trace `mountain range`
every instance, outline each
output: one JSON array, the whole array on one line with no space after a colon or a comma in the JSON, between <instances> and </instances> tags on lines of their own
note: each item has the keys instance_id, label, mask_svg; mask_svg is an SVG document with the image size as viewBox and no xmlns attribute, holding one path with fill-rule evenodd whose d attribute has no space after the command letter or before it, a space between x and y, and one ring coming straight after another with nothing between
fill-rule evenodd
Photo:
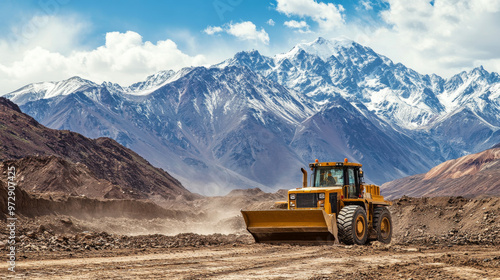
<instances>
[{"instance_id":1,"label":"mountain range","mask_svg":"<svg viewBox=\"0 0 500 280\"><path fill-rule=\"evenodd\" d=\"M300 168L317 159L324 161L340 161L346 158L363 164L367 181L379 184L406 176L425 172L441 162L487 149L500 142L500 76L496 73L490 73L481 67L445 79L436 75L423 75L366 47L347 39L328 40L319 38L313 42L299 44L288 52L269 57L254 51L239 52L232 58L210 67L189 67L176 71L163 71L150 76L146 80L127 87L107 82L99 84L77 77L62 81L31 84L5 95L41 123L51 128L72 130L91 138L109 137L138 153L154 165L163 168L177 178L190 190L209 195L224 194L235 188L258 187L265 190L300 186Z\"/></svg>"}]
</instances>

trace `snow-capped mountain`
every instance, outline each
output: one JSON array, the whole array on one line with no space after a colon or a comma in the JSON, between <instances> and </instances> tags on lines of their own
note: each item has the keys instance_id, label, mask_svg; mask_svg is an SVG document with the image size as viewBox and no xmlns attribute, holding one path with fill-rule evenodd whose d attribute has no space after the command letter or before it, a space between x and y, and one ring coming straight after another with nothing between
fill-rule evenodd
<instances>
[{"instance_id":1,"label":"snow-capped mountain","mask_svg":"<svg viewBox=\"0 0 500 280\"><path fill-rule=\"evenodd\" d=\"M337 93L350 102L360 101L369 109L388 122L402 128L413 129L427 124L444 110L432 89L433 85L431 77L421 75L401 64L395 64L386 57L375 53L372 49L360 45L350 40L329 41L319 37L315 42L299 44L286 53L277 55L271 58L264 58L256 51L239 53L233 58L219 65L233 65L245 65L266 77L276 81L290 89L303 93L319 104L328 104Z\"/></svg>"},{"instance_id":2,"label":"snow-capped mountain","mask_svg":"<svg viewBox=\"0 0 500 280\"><path fill-rule=\"evenodd\" d=\"M486 149L500 141L500 76L495 73L489 73L480 67L445 80L437 75L422 75L375 52L371 49L346 39L331 41L320 38L313 42L297 45L288 52L270 57L263 56L258 51L240 52L232 58L211 67L194 67L173 71L162 71L128 87L110 83L97 84L77 78L54 83L32 84L5 95L41 123L52 128L73 130L90 137L108 136L139 153L154 165L161 167L180 179L188 189L206 194L220 194L236 187L289 188L299 186L301 174L298 169L314 159L339 161L345 157L363 163L367 179L378 184L405 176L424 172L443 161Z\"/></svg>"},{"instance_id":3,"label":"snow-capped mountain","mask_svg":"<svg viewBox=\"0 0 500 280\"><path fill-rule=\"evenodd\" d=\"M436 75L422 75L400 63L395 64L387 57L377 54L371 49L346 39L331 41L319 37L316 41L297 45L288 52L271 57L264 57L256 51L237 53L235 57L215 66L224 67L231 65L245 65L260 74L310 98L321 111L321 105L327 105L340 96L352 103L361 102L366 108L395 129L424 143L447 158L455 158L468 153L481 151L495 144L495 136L500 124L500 115L498 111L500 107L500 76L496 73L489 73L480 66L468 72L463 72L449 79L444 79ZM492 136L480 142L468 142L476 139L468 139L467 129L484 128L480 134ZM450 130L450 123L446 121L452 119L460 120L468 113L469 124L462 128L463 123L454 121L454 126L459 128ZM456 140L466 136L457 146ZM437 142L433 141L436 137L441 139Z\"/></svg>"}]
</instances>

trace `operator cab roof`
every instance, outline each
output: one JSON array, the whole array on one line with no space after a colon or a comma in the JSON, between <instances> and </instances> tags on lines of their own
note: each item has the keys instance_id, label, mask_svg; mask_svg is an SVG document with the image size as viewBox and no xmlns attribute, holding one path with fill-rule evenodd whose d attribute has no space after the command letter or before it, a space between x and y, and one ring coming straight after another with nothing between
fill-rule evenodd
<instances>
[{"instance_id":1,"label":"operator cab roof","mask_svg":"<svg viewBox=\"0 0 500 280\"><path fill-rule=\"evenodd\" d=\"M309 166L312 170L313 167L338 167L345 166L362 167L362 164L352 162L348 162L347 158L343 160L345 161L343 162L320 162L316 159L315 163L310 163Z\"/></svg>"}]
</instances>

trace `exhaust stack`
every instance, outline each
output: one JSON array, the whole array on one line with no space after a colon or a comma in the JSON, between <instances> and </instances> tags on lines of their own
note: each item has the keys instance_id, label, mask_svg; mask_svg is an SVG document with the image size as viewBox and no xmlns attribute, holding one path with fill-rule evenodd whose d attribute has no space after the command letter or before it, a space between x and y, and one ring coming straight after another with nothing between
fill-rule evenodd
<instances>
[{"instance_id":1,"label":"exhaust stack","mask_svg":"<svg viewBox=\"0 0 500 280\"><path fill-rule=\"evenodd\" d=\"M301 170L303 174L303 178L302 187L305 188L307 187L307 171L303 168L301 168Z\"/></svg>"}]
</instances>

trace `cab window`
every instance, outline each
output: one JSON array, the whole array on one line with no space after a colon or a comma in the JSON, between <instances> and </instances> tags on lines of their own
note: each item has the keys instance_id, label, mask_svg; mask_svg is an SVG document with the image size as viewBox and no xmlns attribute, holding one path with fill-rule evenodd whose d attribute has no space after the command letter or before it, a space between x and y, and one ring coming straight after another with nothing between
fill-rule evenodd
<instances>
[{"instance_id":1,"label":"cab window","mask_svg":"<svg viewBox=\"0 0 500 280\"><path fill-rule=\"evenodd\" d=\"M348 193L347 197L352 198L357 198L359 194L358 195L358 190L356 187L356 182L355 173L353 168L348 168L347 171L348 181L349 179L348 186Z\"/></svg>"},{"instance_id":2,"label":"cab window","mask_svg":"<svg viewBox=\"0 0 500 280\"><path fill-rule=\"evenodd\" d=\"M349 184L350 187L355 187L355 179L354 172L353 168L349 168L348 170Z\"/></svg>"},{"instance_id":3,"label":"cab window","mask_svg":"<svg viewBox=\"0 0 500 280\"><path fill-rule=\"evenodd\" d=\"M314 187L327 187L342 186L344 183L343 169L341 168L317 168L316 170Z\"/></svg>"}]
</instances>

